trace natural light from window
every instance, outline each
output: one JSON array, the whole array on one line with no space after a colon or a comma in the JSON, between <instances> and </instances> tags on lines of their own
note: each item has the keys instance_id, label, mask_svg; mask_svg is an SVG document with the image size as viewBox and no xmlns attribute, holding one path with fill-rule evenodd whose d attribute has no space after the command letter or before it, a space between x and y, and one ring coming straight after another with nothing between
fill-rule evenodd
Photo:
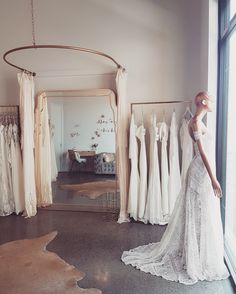
<instances>
[{"instance_id":1,"label":"natural light from window","mask_svg":"<svg viewBox=\"0 0 236 294\"><path fill-rule=\"evenodd\" d=\"M231 0L230 3L230 19L233 17L236 12L236 0Z\"/></svg>"},{"instance_id":2,"label":"natural light from window","mask_svg":"<svg viewBox=\"0 0 236 294\"><path fill-rule=\"evenodd\" d=\"M225 237L229 247L232 255L236 262L236 197L236 128L236 84L235 80L236 74L236 32L234 32L231 37L229 43L230 50L229 55L229 77L228 100L228 117L227 144L226 183L226 204L225 211L226 215L225 224Z\"/></svg>"}]
</instances>

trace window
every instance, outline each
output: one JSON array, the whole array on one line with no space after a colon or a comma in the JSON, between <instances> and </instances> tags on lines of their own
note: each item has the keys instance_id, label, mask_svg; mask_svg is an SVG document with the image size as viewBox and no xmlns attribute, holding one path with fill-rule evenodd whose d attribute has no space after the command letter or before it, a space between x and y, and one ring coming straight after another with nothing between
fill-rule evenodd
<instances>
[{"instance_id":1,"label":"window","mask_svg":"<svg viewBox=\"0 0 236 294\"><path fill-rule=\"evenodd\" d=\"M217 129L217 165L218 177L221 183L224 196L222 200L222 212L224 228L226 255L226 260L236 283L236 83L235 79L236 75L236 0L220 0L219 3L220 20L219 31L219 73L218 102Z\"/></svg>"},{"instance_id":2,"label":"window","mask_svg":"<svg viewBox=\"0 0 236 294\"><path fill-rule=\"evenodd\" d=\"M236 12L236 0L230 0L230 19L232 19Z\"/></svg>"}]
</instances>

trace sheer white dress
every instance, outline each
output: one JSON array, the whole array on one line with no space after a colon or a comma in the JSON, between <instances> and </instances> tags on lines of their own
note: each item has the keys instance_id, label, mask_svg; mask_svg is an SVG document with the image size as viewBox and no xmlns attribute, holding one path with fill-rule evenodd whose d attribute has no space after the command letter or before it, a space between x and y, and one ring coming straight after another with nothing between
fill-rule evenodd
<instances>
[{"instance_id":1,"label":"sheer white dress","mask_svg":"<svg viewBox=\"0 0 236 294\"><path fill-rule=\"evenodd\" d=\"M178 125L176 119L176 115L175 111L173 111L171 121L170 132L169 153L169 175L168 188L168 192L169 200L168 198L169 210L169 215L171 215L174 208L175 202L180 191L181 187L181 177L180 173L179 154L178 132Z\"/></svg>"},{"instance_id":2,"label":"sheer white dress","mask_svg":"<svg viewBox=\"0 0 236 294\"><path fill-rule=\"evenodd\" d=\"M140 246L129 251L124 251L121 258L125 264L129 264L143 271L157 276L161 276L168 280L179 282L185 284L193 284L200 280L205 280L210 281L224 279L228 277L229 273L224 262L223 232L220 211L220 199L215 196L207 170L199 153L197 143L194 143L195 155L188 169L184 184L179 194L168 226L160 242ZM214 146L210 135L207 130L202 136L202 143L210 161L214 164L211 151Z\"/></svg>"},{"instance_id":3,"label":"sheer white dress","mask_svg":"<svg viewBox=\"0 0 236 294\"><path fill-rule=\"evenodd\" d=\"M139 181L138 160L138 146L136 134L137 130L137 126L136 126L134 118L134 114L132 114L131 119L130 127L129 142L129 157L131 161L131 169L130 178L129 193L128 208L128 212L130 215L130 217L133 217L137 222L138 218L138 205L139 189L139 185L140 179Z\"/></svg>"},{"instance_id":4,"label":"sheer white dress","mask_svg":"<svg viewBox=\"0 0 236 294\"><path fill-rule=\"evenodd\" d=\"M147 200L145 210L144 221L145 223L149 222L152 224L161 224L159 225L166 224L163 218L162 205L161 186L160 179L159 162L158 151L158 147L159 133L156 120L156 115L152 113L151 119L151 123L149 128L150 136L150 150L149 159L150 157L149 164L149 176L148 187Z\"/></svg>"},{"instance_id":5,"label":"sheer white dress","mask_svg":"<svg viewBox=\"0 0 236 294\"><path fill-rule=\"evenodd\" d=\"M164 122L158 123L160 137L161 145L161 183L162 203L162 209L163 215L166 221L170 220L169 219L169 205L168 186L169 178L168 159L167 150L168 132L168 128L167 124L163 121Z\"/></svg>"},{"instance_id":6,"label":"sheer white dress","mask_svg":"<svg viewBox=\"0 0 236 294\"><path fill-rule=\"evenodd\" d=\"M146 203L147 191L147 162L146 147L145 138L146 130L142 124L137 128L136 135L138 139L140 142L139 163L139 172L140 176L139 187L138 208L138 220L143 221L144 221L144 216Z\"/></svg>"},{"instance_id":7,"label":"sheer white dress","mask_svg":"<svg viewBox=\"0 0 236 294\"><path fill-rule=\"evenodd\" d=\"M9 161L7 142L8 142L7 133L8 127L3 125L0 125L0 176L0 216L6 216L12 214L15 210L15 206L11 188L12 187L10 183L9 176Z\"/></svg>"},{"instance_id":8,"label":"sheer white dress","mask_svg":"<svg viewBox=\"0 0 236 294\"><path fill-rule=\"evenodd\" d=\"M23 170L21 153L19 140L18 127L15 123L12 127L11 146L11 155L12 179L13 193L15 205L15 210L16 214L20 214L19 213L24 211L24 197L23 176Z\"/></svg>"}]
</instances>

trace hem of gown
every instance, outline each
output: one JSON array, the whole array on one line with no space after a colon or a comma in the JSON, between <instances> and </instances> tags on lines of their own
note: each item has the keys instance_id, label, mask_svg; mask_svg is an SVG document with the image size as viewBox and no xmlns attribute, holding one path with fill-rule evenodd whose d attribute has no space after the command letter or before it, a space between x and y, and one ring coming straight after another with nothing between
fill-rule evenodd
<instances>
[{"instance_id":1,"label":"hem of gown","mask_svg":"<svg viewBox=\"0 0 236 294\"><path fill-rule=\"evenodd\" d=\"M121 256L121 260L124 264L133 266L135 268L146 273L148 273L154 276L161 277L169 281L176 282L186 285L191 285L195 284L200 281L210 281L208 282L215 281L224 280L228 278L229 278L230 274L229 273L224 275L221 277L217 276L212 278L209 278L205 277L201 279L200 278L195 280L189 279L189 282L185 282L178 278L177 279L171 278L170 277L160 273L161 274L154 273L147 269L143 269L142 266L140 266L134 263L126 263ZM184 272L187 274L187 271Z\"/></svg>"},{"instance_id":2,"label":"hem of gown","mask_svg":"<svg viewBox=\"0 0 236 294\"><path fill-rule=\"evenodd\" d=\"M167 225L169 221L164 219L165 220L160 220L160 218L153 219L149 220L151 219L140 218L135 215L134 215L131 213L129 213L130 218L134 219L136 221L143 222L141 223L155 225L160 225L162 226Z\"/></svg>"},{"instance_id":3,"label":"hem of gown","mask_svg":"<svg viewBox=\"0 0 236 294\"><path fill-rule=\"evenodd\" d=\"M160 225L163 226L169 224L167 223L169 222L158 219L154 219L150 220L142 219L143 220L139 220L146 224L156 225Z\"/></svg>"}]
</instances>

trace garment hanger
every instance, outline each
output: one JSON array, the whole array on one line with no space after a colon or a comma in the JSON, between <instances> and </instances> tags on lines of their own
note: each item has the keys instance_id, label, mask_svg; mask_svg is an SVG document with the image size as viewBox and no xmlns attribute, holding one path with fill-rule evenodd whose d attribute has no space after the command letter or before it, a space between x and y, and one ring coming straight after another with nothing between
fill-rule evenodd
<instances>
[{"instance_id":1,"label":"garment hanger","mask_svg":"<svg viewBox=\"0 0 236 294\"><path fill-rule=\"evenodd\" d=\"M4 120L6 126L8 123L7 117L7 113L4 114Z\"/></svg>"},{"instance_id":2,"label":"garment hanger","mask_svg":"<svg viewBox=\"0 0 236 294\"><path fill-rule=\"evenodd\" d=\"M156 115L154 109L152 109L152 119L154 120Z\"/></svg>"},{"instance_id":3,"label":"garment hanger","mask_svg":"<svg viewBox=\"0 0 236 294\"><path fill-rule=\"evenodd\" d=\"M142 126L144 123L144 119L143 108L142 111Z\"/></svg>"},{"instance_id":4,"label":"garment hanger","mask_svg":"<svg viewBox=\"0 0 236 294\"><path fill-rule=\"evenodd\" d=\"M165 122L165 108L163 111L163 122Z\"/></svg>"},{"instance_id":5,"label":"garment hanger","mask_svg":"<svg viewBox=\"0 0 236 294\"><path fill-rule=\"evenodd\" d=\"M189 121L193 116L193 115L189 107L190 106L187 106L183 115L183 119L184 118L188 119ZM190 118L189 119L187 118L187 114L191 115L190 116Z\"/></svg>"},{"instance_id":6,"label":"garment hanger","mask_svg":"<svg viewBox=\"0 0 236 294\"><path fill-rule=\"evenodd\" d=\"M13 115L13 124L16 125L16 117L17 116Z\"/></svg>"}]
</instances>

